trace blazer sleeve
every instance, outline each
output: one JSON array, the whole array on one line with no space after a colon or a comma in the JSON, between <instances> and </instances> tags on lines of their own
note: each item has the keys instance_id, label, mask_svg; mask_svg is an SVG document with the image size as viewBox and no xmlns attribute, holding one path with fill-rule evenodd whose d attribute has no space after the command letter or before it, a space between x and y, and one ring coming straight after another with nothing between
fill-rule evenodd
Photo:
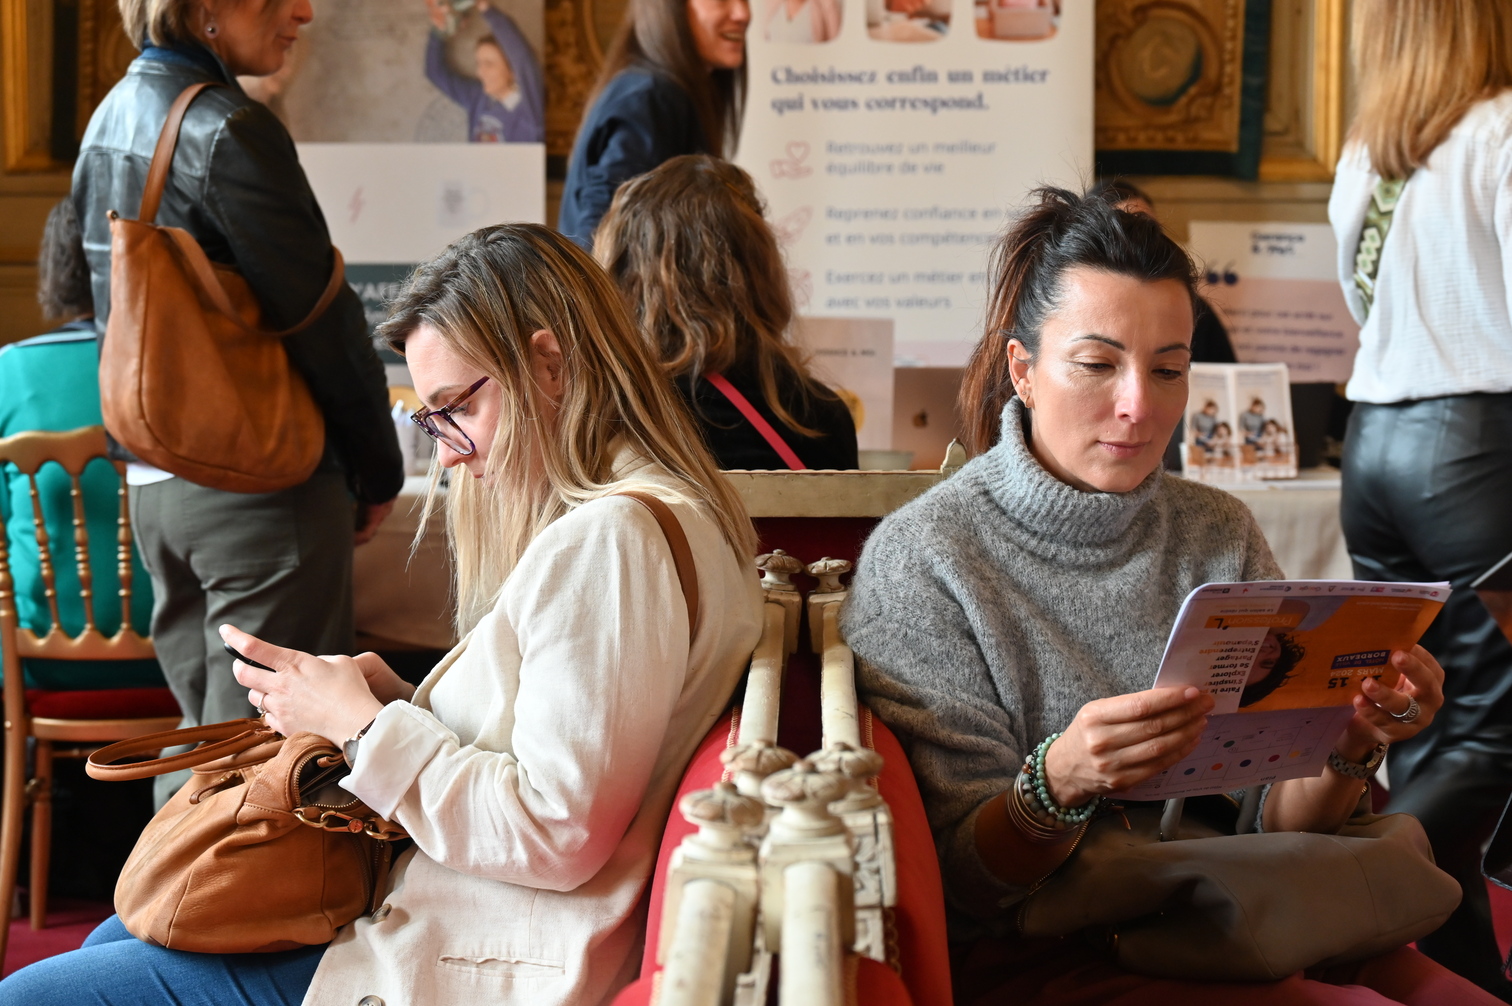
<instances>
[{"instance_id":1,"label":"blazer sleeve","mask_svg":"<svg viewBox=\"0 0 1512 1006\"><path fill-rule=\"evenodd\" d=\"M511 576L499 601L503 616L480 624L468 646L506 648L518 644L521 661L508 751L465 744L431 713L404 701L387 705L365 737L355 770L344 784L377 811L400 822L429 857L461 873L543 889L569 892L589 880L608 862L640 808L687 674L689 639L684 603L667 542L650 514L632 500L608 499L589 504L543 531ZM515 639L480 637L479 631L490 625Z\"/></svg>"},{"instance_id":2,"label":"blazer sleeve","mask_svg":"<svg viewBox=\"0 0 1512 1006\"><path fill-rule=\"evenodd\" d=\"M576 195L581 215L568 236L585 247L591 247L592 237L620 184L654 168L674 156L692 152L688 132L697 127L693 105L676 85L650 77L646 86L608 91L600 97L600 105L589 117L596 123L584 149L586 161L580 186Z\"/></svg>"},{"instance_id":3,"label":"blazer sleeve","mask_svg":"<svg viewBox=\"0 0 1512 1006\"><path fill-rule=\"evenodd\" d=\"M332 273L334 258L328 228L299 163L292 139L274 116L262 105L250 104L232 112L213 139L201 208L226 240L237 267L259 300L267 326L283 329L299 323L317 303ZM306 329L284 339L290 359L306 380L326 420L328 442L342 462L355 496L365 502L383 502L396 497L403 484L402 460L389 409L385 372L370 341L363 307L355 292L344 283L328 309Z\"/></svg>"}]
</instances>

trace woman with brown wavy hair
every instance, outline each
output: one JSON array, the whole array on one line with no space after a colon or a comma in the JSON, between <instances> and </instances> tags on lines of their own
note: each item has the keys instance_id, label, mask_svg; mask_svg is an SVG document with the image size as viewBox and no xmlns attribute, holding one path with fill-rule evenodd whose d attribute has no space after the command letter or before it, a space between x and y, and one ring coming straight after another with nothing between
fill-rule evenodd
<instances>
[{"instance_id":1,"label":"woman with brown wavy hair","mask_svg":"<svg viewBox=\"0 0 1512 1006\"><path fill-rule=\"evenodd\" d=\"M804 355L788 340L795 313L784 259L750 175L732 164L706 155L677 157L620 187L596 237L597 256L625 294L666 370L689 403L721 468L757 469L786 468L847 469L858 467L855 424L843 401L808 372Z\"/></svg>"}]
</instances>

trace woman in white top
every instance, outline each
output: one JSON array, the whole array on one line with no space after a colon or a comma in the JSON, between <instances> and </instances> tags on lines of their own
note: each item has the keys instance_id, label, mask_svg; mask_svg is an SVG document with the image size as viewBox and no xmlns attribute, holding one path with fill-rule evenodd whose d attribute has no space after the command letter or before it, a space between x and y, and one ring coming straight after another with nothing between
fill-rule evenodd
<instances>
[{"instance_id":1,"label":"woman in white top","mask_svg":"<svg viewBox=\"0 0 1512 1006\"><path fill-rule=\"evenodd\" d=\"M1460 879L1466 899L1441 931L1419 942L1423 952L1508 1000L1512 987L1502 976L1478 851L1512 792L1512 649L1486 609L1504 599L1471 591L1467 586L1512 549L1508 502L1512 497L1512 5L1499 0L1358 0L1354 9L1354 63L1360 76L1358 116L1337 170L1329 211L1338 238L1340 279L1351 310L1363 328L1347 396L1355 403L1344 450L1342 518L1357 577L1380 580L1450 580L1457 589L1422 642L1446 667L1446 705L1431 727L1390 751L1391 809L1416 814L1428 830L1439 864Z\"/></svg>"},{"instance_id":2,"label":"woman in white top","mask_svg":"<svg viewBox=\"0 0 1512 1006\"><path fill-rule=\"evenodd\" d=\"M755 536L738 497L717 472L690 418L600 267L565 237L535 224L484 228L456 243L412 277L381 332L406 357L438 448L438 466L453 471L444 505L456 569L460 642L416 690L374 656L311 656L223 627L230 645L278 673L236 663L238 677L280 732L313 731L344 747L354 770L341 784L410 833L415 847L398 858L381 909L343 928L328 948L223 957L180 953L115 936L22 972L0 987L0 1001L29 1004L174 1002L392 1006L585 1006L607 1002L638 970L644 913L638 910L681 774L694 749L724 709L759 635L760 588L749 563ZM667 539L645 506L616 494L631 489L658 496L671 507L695 556L699 617L693 633Z\"/></svg>"}]
</instances>

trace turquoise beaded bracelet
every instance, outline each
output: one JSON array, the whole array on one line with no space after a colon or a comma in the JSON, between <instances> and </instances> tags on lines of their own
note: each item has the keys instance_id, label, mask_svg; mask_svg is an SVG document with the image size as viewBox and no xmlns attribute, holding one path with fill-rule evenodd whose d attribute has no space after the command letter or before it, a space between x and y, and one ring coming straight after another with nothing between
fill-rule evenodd
<instances>
[{"instance_id":1,"label":"turquoise beaded bracelet","mask_svg":"<svg viewBox=\"0 0 1512 1006\"><path fill-rule=\"evenodd\" d=\"M1101 801L1101 797L1095 797L1080 807L1068 809L1059 804L1050 793L1044 769L1045 756L1049 748L1062 734L1058 731L1045 738L1026 760L1024 770L1029 786L1028 796L1036 806L1032 808L1043 816L1050 817L1065 826L1072 827L1083 824L1093 816Z\"/></svg>"}]
</instances>

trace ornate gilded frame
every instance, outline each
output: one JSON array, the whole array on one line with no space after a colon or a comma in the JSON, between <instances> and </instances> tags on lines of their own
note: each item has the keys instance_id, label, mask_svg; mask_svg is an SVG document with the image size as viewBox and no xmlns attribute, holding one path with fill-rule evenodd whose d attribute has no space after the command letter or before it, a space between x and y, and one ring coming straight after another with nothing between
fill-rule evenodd
<instances>
[{"instance_id":1,"label":"ornate gilded frame","mask_svg":"<svg viewBox=\"0 0 1512 1006\"><path fill-rule=\"evenodd\" d=\"M1291 0L1292 9L1305 15L1310 6L1310 24L1302 17L1292 18L1290 25L1273 17L1272 46L1283 45L1311 35L1310 59L1300 60L1293 66L1283 66L1273 57L1259 179L1263 182L1298 182L1331 181L1342 146L1345 128L1346 84L1348 69L1348 0ZM1286 0L1273 0L1280 6Z\"/></svg>"},{"instance_id":2,"label":"ornate gilded frame","mask_svg":"<svg viewBox=\"0 0 1512 1006\"><path fill-rule=\"evenodd\" d=\"M0 0L0 110L3 114L3 133L0 137L0 170L8 174L68 171L72 163L53 157L53 142L52 19L57 0ZM90 114L136 53L121 31L115 0L70 0L77 11L77 71L72 122L75 136L81 134Z\"/></svg>"}]
</instances>

